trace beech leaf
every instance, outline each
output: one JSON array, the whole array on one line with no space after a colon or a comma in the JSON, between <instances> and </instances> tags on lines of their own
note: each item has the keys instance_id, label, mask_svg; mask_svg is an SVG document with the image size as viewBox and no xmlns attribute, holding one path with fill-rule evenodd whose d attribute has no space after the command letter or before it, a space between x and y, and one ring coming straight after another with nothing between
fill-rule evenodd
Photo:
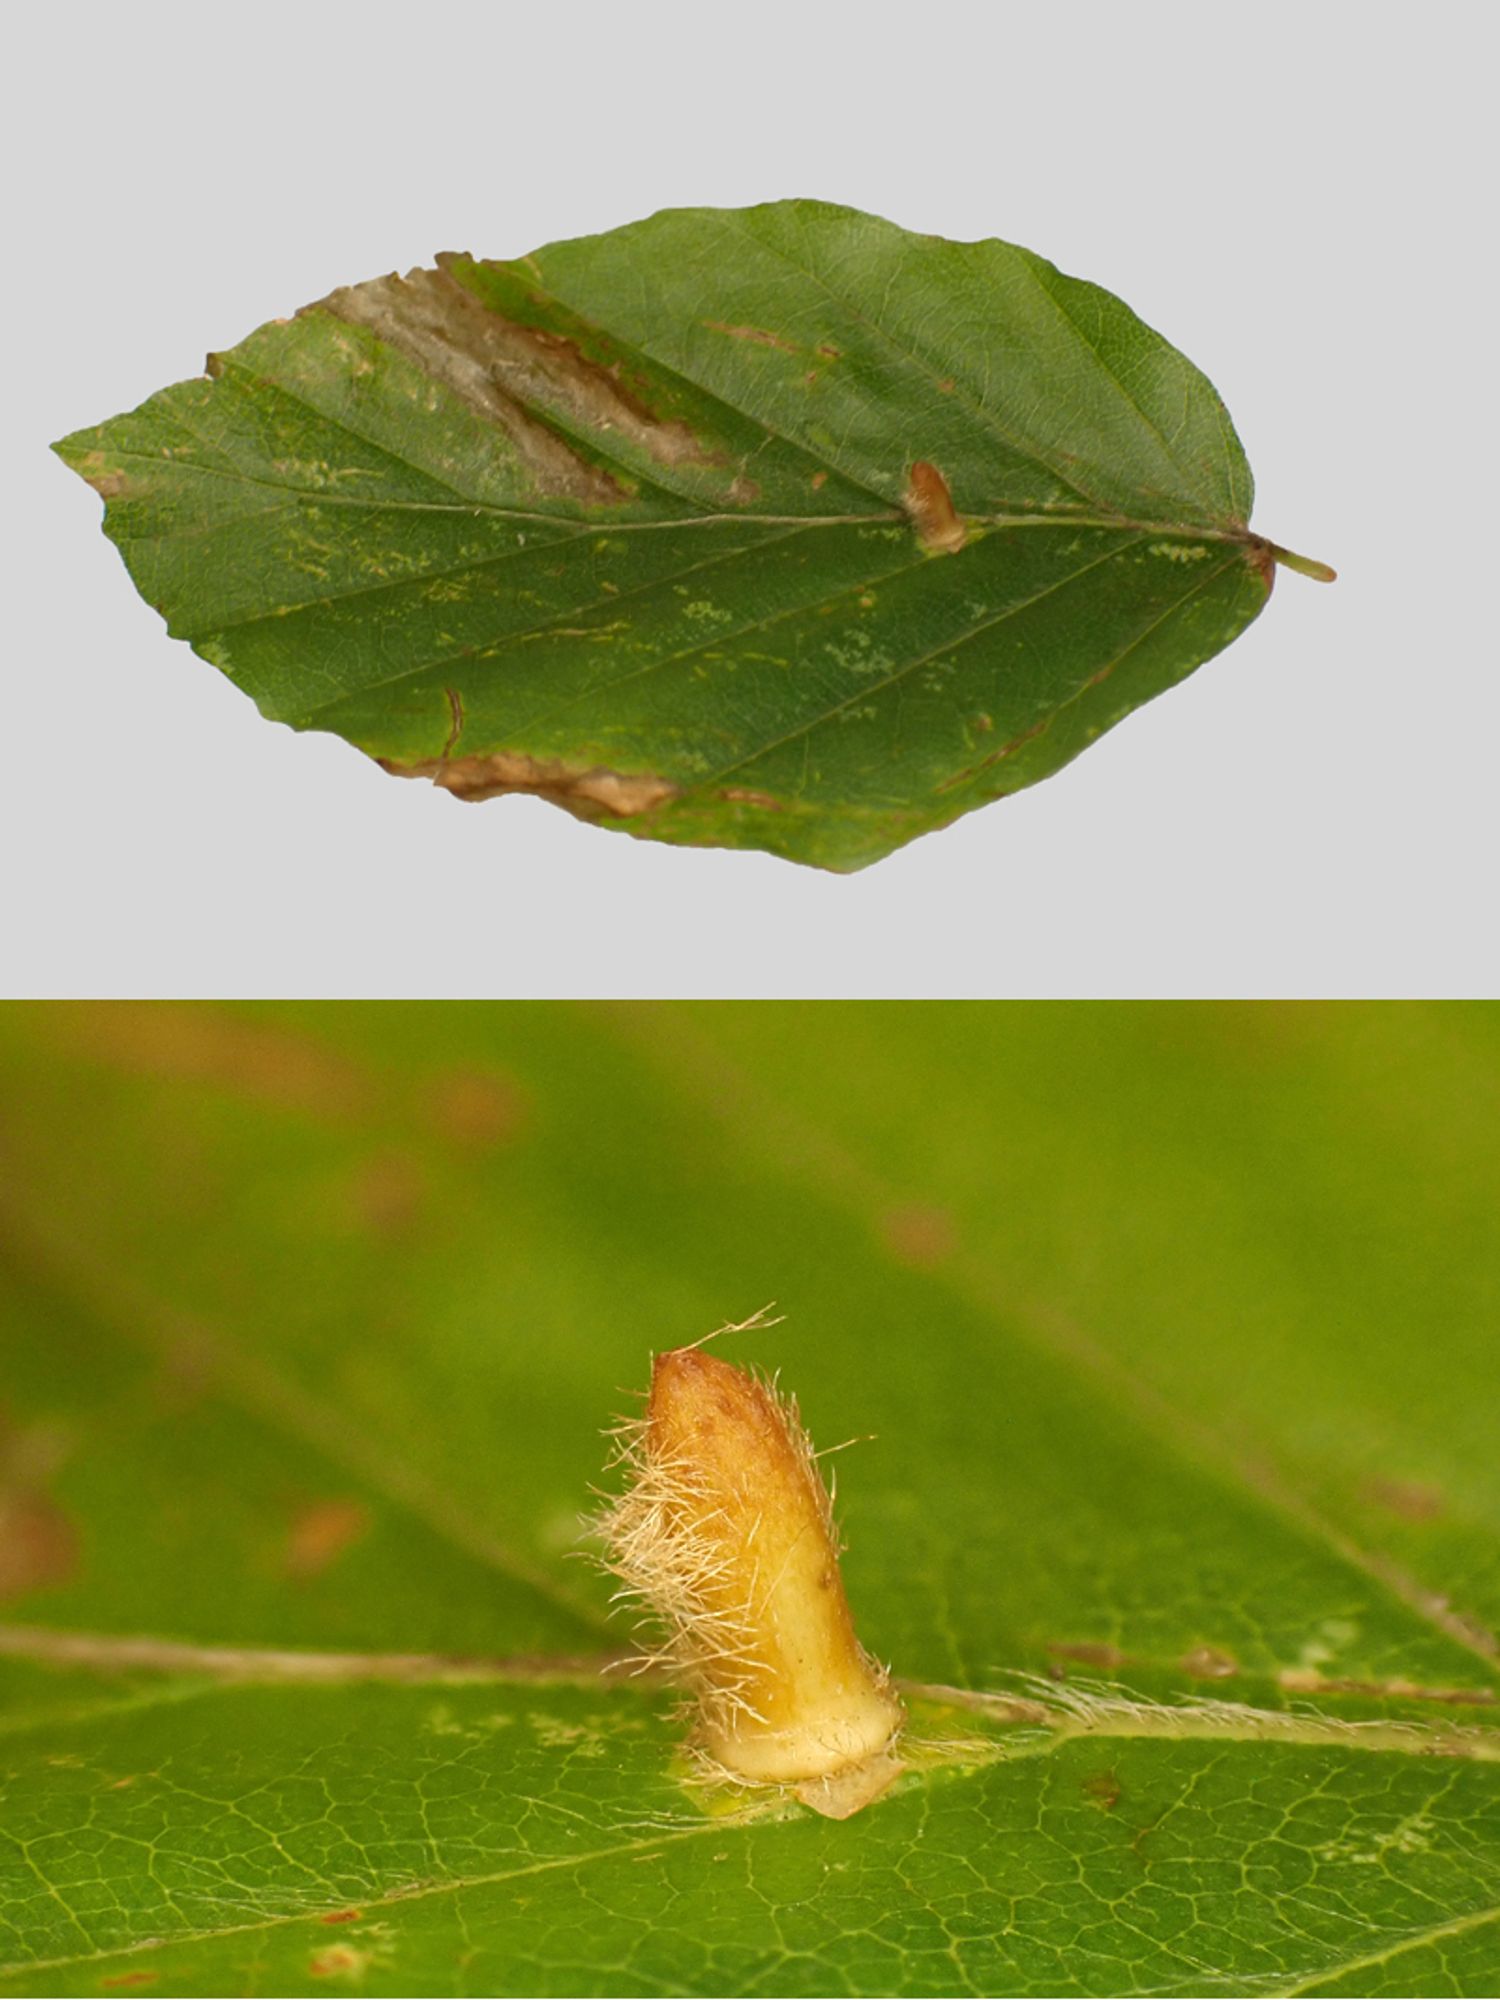
<instances>
[{"instance_id":1,"label":"beech leaf","mask_svg":"<svg viewBox=\"0 0 1500 2000\"><path fill-rule=\"evenodd\" d=\"M56 447L106 499L105 523L143 596L275 721L339 734L393 773L428 778L463 800L532 792L603 825L670 842L746 847L847 871L1055 771L1119 721L1225 647L1263 608L1278 562L1332 576L1250 530L1252 476L1226 410L1207 378L1112 295L1011 244L920 236L849 208L795 199L742 210L683 209L507 262L444 254L433 268L345 287L208 360L208 372Z\"/></svg>"}]
</instances>

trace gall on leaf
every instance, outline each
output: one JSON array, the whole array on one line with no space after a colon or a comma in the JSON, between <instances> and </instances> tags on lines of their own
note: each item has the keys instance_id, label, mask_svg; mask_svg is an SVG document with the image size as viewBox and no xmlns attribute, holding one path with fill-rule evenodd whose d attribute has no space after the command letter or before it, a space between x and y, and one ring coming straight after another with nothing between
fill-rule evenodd
<instances>
[{"instance_id":1,"label":"gall on leaf","mask_svg":"<svg viewBox=\"0 0 1500 2000\"><path fill-rule=\"evenodd\" d=\"M893 1751L905 1714L884 1669L859 1645L840 1573L831 1499L793 1400L759 1375L706 1354L698 1344L656 1355L644 1415L614 1432L627 1483L599 1523L620 1596L642 1604L662 1637L645 1659L666 1667L691 1695L695 1710L693 1748L707 1772L748 1786L791 1786L802 1801L830 1817L845 1818L879 1795L902 1769Z\"/></svg>"}]
</instances>

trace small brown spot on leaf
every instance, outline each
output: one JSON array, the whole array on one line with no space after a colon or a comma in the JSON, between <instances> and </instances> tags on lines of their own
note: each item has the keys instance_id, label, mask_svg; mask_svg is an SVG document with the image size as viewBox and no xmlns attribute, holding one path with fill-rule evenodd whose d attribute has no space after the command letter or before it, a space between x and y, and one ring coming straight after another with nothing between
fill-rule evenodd
<instances>
[{"instance_id":1,"label":"small brown spot on leaf","mask_svg":"<svg viewBox=\"0 0 1500 2000\"><path fill-rule=\"evenodd\" d=\"M450 722L449 732L440 755L447 759L452 753L462 733L464 722L464 711L462 698L458 690L450 686L444 689L449 708Z\"/></svg>"},{"instance_id":2,"label":"small brown spot on leaf","mask_svg":"<svg viewBox=\"0 0 1500 2000\"><path fill-rule=\"evenodd\" d=\"M157 1079L200 1083L330 1119L359 1118L371 1109L374 1097L371 1080L326 1043L287 1026L245 1016L220 1006L150 1002L81 1003L49 1010L49 1019L78 1052L110 1065Z\"/></svg>"},{"instance_id":3,"label":"small brown spot on leaf","mask_svg":"<svg viewBox=\"0 0 1500 2000\"><path fill-rule=\"evenodd\" d=\"M359 1920L362 1914L358 1909L349 1908L324 1914L319 1920L326 1925L338 1925Z\"/></svg>"},{"instance_id":4,"label":"small brown spot on leaf","mask_svg":"<svg viewBox=\"0 0 1500 2000\"><path fill-rule=\"evenodd\" d=\"M408 1234L421 1217L427 1190L425 1177L420 1162L404 1152L386 1151L366 1159L356 1167L348 1187L355 1225L385 1238Z\"/></svg>"},{"instance_id":5,"label":"small brown spot on leaf","mask_svg":"<svg viewBox=\"0 0 1500 2000\"><path fill-rule=\"evenodd\" d=\"M919 1268L934 1268L949 1259L958 1247L953 1221L946 1211L935 1207L914 1205L889 1211L881 1218L881 1231L887 1246L900 1262Z\"/></svg>"},{"instance_id":6,"label":"small brown spot on leaf","mask_svg":"<svg viewBox=\"0 0 1500 2000\"><path fill-rule=\"evenodd\" d=\"M35 1591L65 1583L75 1575L79 1559L79 1540L71 1521L47 1495L34 1491L0 1491L0 1603L24 1597Z\"/></svg>"},{"instance_id":7,"label":"small brown spot on leaf","mask_svg":"<svg viewBox=\"0 0 1500 2000\"><path fill-rule=\"evenodd\" d=\"M498 1073L477 1069L457 1069L435 1079L428 1094L434 1124L444 1136L471 1150L484 1151L516 1138L525 1110L519 1088Z\"/></svg>"},{"instance_id":8,"label":"small brown spot on leaf","mask_svg":"<svg viewBox=\"0 0 1500 2000\"><path fill-rule=\"evenodd\" d=\"M392 760L378 759L384 769L396 776L430 778L435 785L466 801L478 801L515 792L539 796L585 820L627 817L655 809L675 795L677 787L662 779L644 774L622 774L598 766L579 770L556 759L541 759L519 752L501 751L492 754L403 765Z\"/></svg>"},{"instance_id":9,"label":"small brown spot on leaf","mask_svg":"<svg viewBox=\"0 0 1500 2000\"><path fill-rule=\"evenodd\" d=\"M768 794L748 788L730 787L724 789L720 795L725 801L748 804L761 809L772 811L781 811L785 809L783 802Z\"/></svg>"},{"instance_id":10,"label":"small brown spot on leaf","mask_svg":"<svg viewBox=\"0 0 1500 2000\"><path fill-rule=\"evenodd\" d=\"M371 1963L373 1954L341 1944L331 1946L313 1954L309 1960L308 1969L310 1976L318 1979L339 1978L352 1979L361 1976Z\"/></svg>"},{"instance_id":11,"label":"small brown spot on leaf","mask_svg":"<svg viewBox=\"0 0 1500 2000\"><path fill-rule=\"evenodd\" d=\"M1443 1513L1443 1497L1436 1488L1419 1482L1379 1479L1371 1482L1367 1489L1368 1498L1377 1505L1405 1520L1423 1522L1438 1518Z\"/></svg>"},{"instance_id":12,"label":"small brown spot on leaf","mask_svg":"<svg viewBox=\"0 0 1500 2000\"><path fill-rule=\"evenodd\" d=\"M1103 1811L1113 1811L1122 1795L1122 1790L1114 1770L1109 1770L1093 1774L1082 1782L1082 1791Z\"/></svg>"},{"instance_id":13,"label":"small brown spot on leaf","mask_svg":"<svg viewBox=\"0 0 1500 2000\"><path fill-rule=\"evenodd\" d=\"M1182 1657L1180 1664L1183 1671L1194 1678L1207 1679L1229 1678L1239 1673L1239 1662L1227 1652L1209 1645L1201 1645Z\"/></svg>"},{"instance_id":14,"label":"small brown spot on leaf","mask_svg":"<svg viewBox=\"0 0 1500 2000\"><path fill-rule=\"evenodd\" d=\"M102 1976L99 1982L102 1990L120 1990L139 1989L149 1987L157 1983L159 1975L152 1970L139 1970L125 1973Z\"/></svg>"},{"instance_id":15,"label":"small brown spot on leaf","mask_svg":"<svg viewBox=\"0 0 1500 2000\"><path fill-rule=\"evenodd\" d=\"M732 324L711 320L703 321L704 327L735 339L792 353L800 351L796 344L772 332L753 326Z\"/></svg>"},{"instance_id":16,"label":"small brown spot on leaf","mask_svg":"<svg viewBox=\"0 0 1500 2000\"><path fill-rule=\"evenodd\" d=\"M937 553L956 553L966 543L966 530L955 509L947 482L936 466L925 460L912 464L902 504L923 547Z\"/></svg>"},{"instance_id":17,"label":"small brown spot on leaf","mask_svg":"<svg viewBox=\"0 0 1500 2000\"><path fill-rule=\"evenodd\" d=\"M366 1505L353 1499L334 1499L315 1503L302 1511L293 1522L287 1538L283 1561L284 1572L295 1581L307 1582L320 1575L369 1532L372 1518Z\"/></svg>"},{"instance_id":18,"label":"small brown spot on leaf","mask_svg":"<svg viewBox=\"0 0 1500 2000\"><path fill-rule=\"evenodd\" d=\"M1087 1665L1109 1669L1116 1669L1127 1663L1127 1656L1114 1646L1103 1643L1082 1642L1078 1643L1050 1643L1047 1649L1054 1656Z\"/></svg>"},{"instance_id":19,"label":"small brown spot on leaf","mask_svg":"<svg viewBox=\"0 0 1500 2000\"><path fill-rule=\"evenodd\" d=\"M842 351L830 342L822 342L817 345L815 352L819 357L830 361L842 358Z\"/></svg>"},{"instance_id":20,"label":"small brown spot on leaf","mask_svg":"<svg viewBox=\"0 0 1500 2000\"><path fill-rule=\"evenodd\" d=\"M812 474L811 485L814 490L819 490L827 482L828 474L824 469Z\"/></svg>"}]
</instances>

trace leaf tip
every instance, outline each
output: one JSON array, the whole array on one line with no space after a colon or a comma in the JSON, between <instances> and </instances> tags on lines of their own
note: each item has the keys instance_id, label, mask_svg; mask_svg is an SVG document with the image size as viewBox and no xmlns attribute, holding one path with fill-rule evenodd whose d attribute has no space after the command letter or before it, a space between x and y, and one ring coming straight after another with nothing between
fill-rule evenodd
<instances>
[{"instance_id":1,"label":"leaf tip","mask_svg":"<svg viewBox=\"0 0 1500 2000\"><path fill-rule=\"evenodd\" d=\"M126 483L125 475L117 466L110 463L106 454L96 443L99 432L83 431L71 435L53 443L49 448L72 470L88 483L106 502L119 496L125 491Z\"/></svg>"}]
</instances>

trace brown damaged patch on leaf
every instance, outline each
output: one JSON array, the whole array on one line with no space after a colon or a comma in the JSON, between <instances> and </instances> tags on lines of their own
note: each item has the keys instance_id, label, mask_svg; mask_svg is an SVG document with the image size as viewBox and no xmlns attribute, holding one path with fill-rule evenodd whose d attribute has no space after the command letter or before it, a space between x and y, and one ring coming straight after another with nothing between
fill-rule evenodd
<instances>
[{"instance_id":1,"label":"brown damaged patch on leaf","mask_svg":"<svg viewBox=\"0 0 1500 2000\"><path fill-rule=\"evenodd\" d=\"M357 1909L349 1908L324 1914L319 1920L326 1925L338 1925L359 1920L363 1913Z\"/></svg>"},{"instance_id":2,"label":"brown damaged patch on leaf","mask_svg":"<svg viewBox=\"0 0 1500 2000\"><path fill-rule=\"evenodd\" d=\"M78 1534L69 1519L55 1502L40 1492L0 1493L0 1603L22 1598L35 1591L69 1582L77 1571L80 1551Z\"/></svg>"},{"instance_id":3,"label":"brown damaged patch on leaf","mask_svg":"<svg viewBox=\"0 0 1500 2000\"><path fill-rule=\"evenodd\" d=\"M1073 1643L1054 1642L1048 1644L1047 1651L1055 1657L1105 1669L1116 1669L1129 1663L1128 1656L1113 1645L1087 1642Z\"/></svg>"},{"instance_id":4,"label":"brown damaged patch on leaf","mask_svg":"<svg viewBox=\"0 0 1500 2000\"><path fill-rule=\"evenodd\" d=\"M415 270L404 278L394 274L356 286L339 288L305 311L322 311L368 330L453 393L506 436L538 496L572 500L587 506L615 506L628 497L623 486L603 468L593 465L527 407L526 388L531 375L514 354L506 336L512 329L443 271Z\"/></svg>"},{"instance_id":5,"label":"brown damaged patch on leaf","mask_svg":"<svg viewBox=\"0 0 1500 2000\"><path fill-rule=\"evenodd\" d=\"M103 452L93 448L74 462L74 468L103 500L109 501L122 496L127 490L126 476L122 471L109 465Z\"/></svg>"},{"instance_id":6,"label":"brown damaged patch on leaf","mask_svg":"<svg viewBox=\"0 0 1500 2000\"><path fill-rule=\"evenodd\" d=\"M1324 1696L1347 1695L1370 1699L1419 1701L1456 1705L1492 1706L1500 1699L1494 1690L1482 1687L1459 1688L1424 1685L1400 1677L1382 1681L1323 1676L1317 1669L1285 1668L1273 1675L1277 1685L1287 1693ZM1133 1654L1109 1644L1049 1642L1047 1650L1055 1662L1065 1660L1112 1672L1125 1668L1157 1668L1169 1663L1150 1656ZM1248 1674L1231 1653L1205 1644L1182 1656L1176 1663L1178 1669L1196 1678L1225 1679ZM1048 1670L1052 1678L1063 1678L1066 1669L1054 1663Z\"/></svg>"},{"instance_id":7,"label":"brown damaged patch on leaf","mask_svg":"<svg viewBox=\"0 0 1500 2000\"><path fill-rule=\"evenodd\" d=\"M346 1189L354 1228L383 1237L397 1237L409 1233L421 1218L427 1195L427 1182L421 1163L403 1151L385 1151L373 1155L356 1166Z\"/></svg>"},{"instance_id":8,"label":"brown damaged patch on leaf","mask_svg":"<svg viewBox=\"0 0 1500 2000\"><path fill-rule=\"evenodd\" d=\"M1444 1506L1442 1494L1435 1488L1418 1482L1393 1479L1377 1479L1370 1482L1366 1490L1368 1498L1375 1504L1405 1520L1416 1522L1428 1522L1442 1515Z\"/></svg>"},{"instance_id":9,"label":"brown damaged patch on leaf","mask_svg":"<svg viewBox=\"0 0 1500 2000\"><path fill-rule=\"evenodd\" d=\"M352 1979L361 1977L372 1963L374 1954L341 1944L332 1946L311 1955L307 1966L310 1977L321 1979L335 1978Z\"/></svg>"},{"instance_id":10,"label":"brown damaged patch on leaf","mask_svg":"<svg viewBox=\"0 0 1500 2000\"><path fill-rule=\"evenodd\" d=\"M451 275L454 267L472 260L441 252L436 276L476 304L490 325L492 341L509 388L525 402L537 400L550 407L561 405L570 417L586 427L622 435L662 466L688 465L715 466L724 464L723 454L707 449L690 427L679 419L662 419L624 384L618 362L607 367L590 359L575 340L563 334L511 320L479 302Z\"/></svg>"},{"instance_id":11,"label":"brown damaged patch on leaf","mask_svg":"<svg viewBox=\"0 0 1500 2000\"><path fill-rule=\"evenodd\" d=\"M779 812L785 810L785 803L766 793L747 788L729 787L721 791L720 797L730 803L748 804L760 809Z\"/></svg>"},{"instance_id":12,"label":"brown damaged patch on leaf","mask_svg":"<svg viewBox=\"0 0 1500 2000\"><path fill-rule=\"evenodd\" d=\"M881 1219L881 1233L892 1254L902 1263L921 1269L935 1268L949 1259L957 1249L957 1237L951 1215L937 1207L914 1205L888 1211Z\"/></svg>"},{"instance_id":13,"label":"brown damaged patch on leaf","mask_svg":"<svg viewBox=\"0 0 1500 2000\"><path fill-rule=\"evenodd\" d=\"M212 1085L254 1099L332 1119L360 1119L370 1114L376 1096L371 1079L321 1041L286 1026L240 1015L223 1008L159 1002L88 1002L47 1008L44 1017L53 1033L75 1053L152 1079Z\"/></svg>"},{"instance_id":14,"label":"brown damaged patch on leaf","mask_svg":"<svg viewBox=\"0 0 1500 2000\"><path fill-rule=\"evenodd\" d=\"M322 1574L340 1557L367 1535L372 1524L369 1508L354 1499L335 1499L314 1503L301 1511L290 1526L283 1557L283 1572L293 1581L308 1582Z\"/></svg>"},{"instance_id":15,"label":"brown damaged patch on leaf","mask_svg":"<svg viewBox=\"0 0 1500 2000\"><path fill-rule=\"evenodd\" d=\"M701 323L708 329L735 339L792 353L800 352L797 344L767 330L747 325L737 325L715 320L706 320Z\"/></svg>"},{"instance_id":16,"label":"brown damaged patch on leaf","mask_svg":"<svg viewBox=\"0 0 1500 2000\"><path fill-rule=\"evenodd\" d=\"M1114 1811L1122 1795L1122 1789L1114 1769L1089 1775L1083 1782L1081 1788L1087 1797L1104 1812Z\"/></svg>"},{"instance_id":17,"label":"brown damaged patch on leaf","mask_svg":"<svg viewBox=\"0 0 1500 2000\"><path fill-rule=\"evenodd\" d=\"M0 1604L71 1580L78 1570L81 1541L71 1521L47 1490L68 1455L67 1435L48 1423L11 1428L0 1414Z\"/></svg>"},{"instance_id":18,"label":"brown damaged patch on leaf","mask_svg":"<svg viewBox=\"0 0 1500 2000\"><path fill-rule=\"evenodd\" d=\"M620 437L660 466L721 466L723 454L708 449L684 421L658 418L623 382L618 366L605 367L587 357L575 339L511 319L483 302L453 275L453 268L473 261L445 252L435 270L419 269L336 290L314 307L367 329L443 384L504 432L529 470L537 492L594 506L614 506L631 496L629 486L584 456L563 432L602 436L605 450Z\"/></svg>"},{"instance_id":19,"label":"brown damaged patch on leaf","mask_svg":"<svg viewBox=\"0 0 1500 2000\"><path fill-rule=\"evenodd\" d=\"M1240 1665L1233 1655L1224 1650L1204 1644L1183 1655L1179 1663L1183 1672L1196 1679L1217 1679L1234 1677L1240 1673Z\"/></svg>"},{"instance_id":20,"label":"brown damaged patch on leaf","mask_svg":"<svg viewBox=\"0 0 1500 2000\"><path fill-rule=\"evenodd\" d=\"M965 527L954 506L950 489L942 473L930 462L921 459L912 465L902 503L922 547L936 553L953 553L962 549L967 538Z\"/></svg>"},{"instance_id":21,"label":"brown damaged patch on leaf","mask_svg":"<svg viewBox=\"0 0 1500 2000\"><path fill-rule=\"evenodd\" d=\"M1277 1684L1288 1693L1330 1695L1341 1694L1373 1699L1410 1700L1462 1706L1493 1706L1500 1698L1494 1690L1480 1687L1466 1688L1445 1688L1422 1685L1401 1678L1379 1681L1326 1677L1311 1669L1292 1668L1283 1670L1277 1677Z\"/></svg>"},{"instance_id":22,"label":"brown damaged patch on leaf","mask_svg":"<svg viewBox=\"0 0 1500 2000\"><path fill-rule=\"evenodd\" d=\"M433 1120L440 1133L465 1149L483 1152L517 1138L524 1120L525 1100L515 1084L495 1072L476 1069L457 1069L435 1079L428 1094Z\"/></svg>"},{"instance_id":23,"label":"brown damaged patch on leaf","mask_svg":"<svg viewBox=\"0 0 1500 2000\"><path fill-rule=\"evenodd\" d=\"M450 685L443 689L449 706L450 722L449 732L441 754L446 759L452 756L464 728L464 707L461 693Z\"/></svg>"},{"instance_id":24,"label":"brown damaged patch on leaf","mask_svg":"<svg viewBox=\"0 0 1500 2000\"><path fill-rule=\"evenodd\" d=\"M395 776L431 779L435 785L466 801L479 801L512 793L539 796L583 819L624 818L651 811L676 795L678 787L665 780L645 774L623 774L599 766L578 770L556 759L539 759L520 752L499 751L488 755L405 764L378 758L383 769Z\"/></svg>"}]
</instances>

